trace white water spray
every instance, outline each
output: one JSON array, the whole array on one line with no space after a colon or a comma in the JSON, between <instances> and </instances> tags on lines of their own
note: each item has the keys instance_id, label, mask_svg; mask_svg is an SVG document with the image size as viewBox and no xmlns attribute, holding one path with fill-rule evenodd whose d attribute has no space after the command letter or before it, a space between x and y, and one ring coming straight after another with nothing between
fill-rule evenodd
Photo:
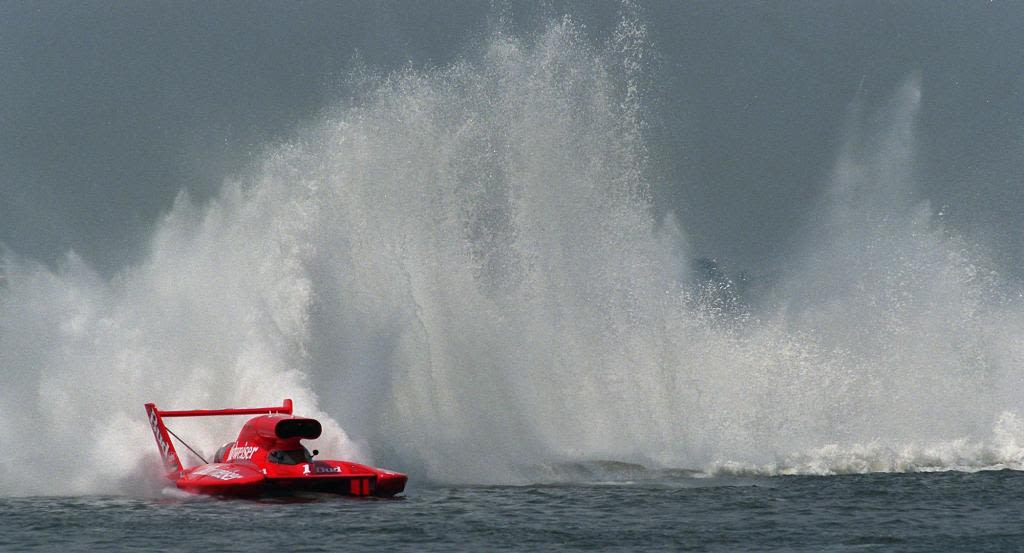
<instances>
[{"instance_id":1,"label":"white water spray","mask_svg":"<svg viewBox=\"0 0 1024 553\"><path fill-rule=\"evenodd\" d=\"M645 181L636 72L643 52L643 27L626 20L607 48L594 48L573 22L563 19L529 42L496 33L479 60L432 71L407 71L373 82L366 97L333 111L291 143L269 150L250 178L227 184L217 200L198 208L183 196L156 228L148 260L105 281L72 255L56 273L9 255L5 259L7 282L0 290L0 363L9 375L0 394L1 493L109 492L155 450L141 408L147 400L168 408L269 404L294 396L300 412L325 421L324 454L348 456L413 472L414 477L475 482L530 478L530 464L614 458L663 466L774 472L821 472L1018 465L1024 436L1019 422L1024 309L1003 297L1000 281L912 198L913 122L921 85L909 81L878 126L855 132L843 154L805 261L780 288L785 307L756 317L722 313L687 281L685 246L675 223L653 221ZM237 423L202 424L187 432L205 449L231 438Z\"/></svg>"}]
</instances>

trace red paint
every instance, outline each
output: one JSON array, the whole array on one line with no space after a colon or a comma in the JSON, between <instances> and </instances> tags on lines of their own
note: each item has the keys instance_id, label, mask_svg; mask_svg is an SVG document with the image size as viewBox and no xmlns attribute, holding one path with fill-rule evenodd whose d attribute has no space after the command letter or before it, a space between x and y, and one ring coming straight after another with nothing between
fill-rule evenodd
<instances>
[{"instance_id":1,"label":"red paint","mask_svg":"<svg viewBox=\"0 0 1024 553\"><path fill-rule=\"evenodd\" d=\"M313 491L363 496L389 497L403 492L407 479L407 475L341 460L310 460L301 442L305 439L314 439L320 435L321 426L317 420L292 415L292 401L285 398L283 406L258 408L202 410L160 411L153 403L146 404L147 415L161 455L166 475L178 488L195 493L231 496L246 496ZM244 424L236 440L224 445L211 463L187 468L183 467L168 434L163 418L240 415L257 415Z\"/></svg>"}]
</instances>

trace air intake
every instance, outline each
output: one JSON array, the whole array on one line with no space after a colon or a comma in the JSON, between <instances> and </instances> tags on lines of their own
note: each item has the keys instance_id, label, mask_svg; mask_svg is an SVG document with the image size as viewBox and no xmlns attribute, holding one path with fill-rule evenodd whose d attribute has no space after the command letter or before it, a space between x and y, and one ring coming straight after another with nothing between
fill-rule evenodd
<instances>
[{"instance_id":1,"label":"air intake","mask_svg":"<svg viewBox=\"0 0 1024 553\"><path fill-rule=\"evenodd\" d=\"M275 432L278 438L283 439L299 438L302 439L314 439L320 436L322 431L321 425L317 420L308 418L291 418L282 420L275 425Z\"/></svg>"}]
</instances>

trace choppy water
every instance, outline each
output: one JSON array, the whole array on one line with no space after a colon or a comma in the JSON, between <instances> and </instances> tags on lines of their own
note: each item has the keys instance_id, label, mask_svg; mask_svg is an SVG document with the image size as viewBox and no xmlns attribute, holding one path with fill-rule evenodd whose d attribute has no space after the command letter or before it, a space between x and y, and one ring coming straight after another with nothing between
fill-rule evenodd
<instances>
[{"instance_id":1,"label":"choppy water","mask_svg":"<svg viewBox=\"0 0 1024 553\"><path fill-rule=\"evenodd\" d=\"M662 476L651 480L519 486L411 486L404 498L393 500L361 500L326 497L303 502L222 500L172 497L146 498L103 496L0 498L0 551L353 551L617 551L621 550L770 551L1019 551L1024 545L1024 472L1004 471L849 475L845 476L714 477Z\"/></svg>"}]
</instances>

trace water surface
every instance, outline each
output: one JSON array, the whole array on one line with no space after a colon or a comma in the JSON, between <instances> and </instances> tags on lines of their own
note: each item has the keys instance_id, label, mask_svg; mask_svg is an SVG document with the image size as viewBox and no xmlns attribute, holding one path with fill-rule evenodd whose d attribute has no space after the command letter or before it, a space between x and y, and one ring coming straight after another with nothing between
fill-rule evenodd
<instances>
[{"instance_id":1,"label":"water surface","mask_svg":"<svg viewBox=\"0 0 1024 553\"><path fill-rule=\"evenodd\" d=\"M1024 506L1024 473L1016 471L987 471L833 476L669 477L646 481L515 486L412 486L403 499L382 500L321 497L304 501L245 501L169 496L150 498L100 496L7 498L0 500L0 549L7 551L311 551L366 550L391 551L621 551L629 550L768 551L1019 551L1024 533L1019 514Z\"/></svg>"}]
</instances>

